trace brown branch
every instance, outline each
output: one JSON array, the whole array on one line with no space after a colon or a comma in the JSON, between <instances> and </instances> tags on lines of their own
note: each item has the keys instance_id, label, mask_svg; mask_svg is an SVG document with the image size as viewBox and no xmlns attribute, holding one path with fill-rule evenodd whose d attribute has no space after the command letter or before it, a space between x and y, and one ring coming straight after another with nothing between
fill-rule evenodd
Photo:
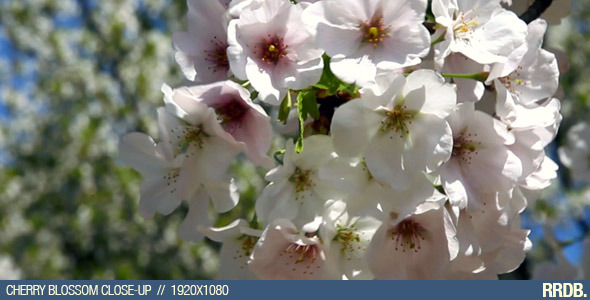
<instances>
[{"instance_id":1,"label":"brown branch","mask_svg":"<svg viewBox=\"0 0 590 300\"><path fill-rule=\"evenodd\" d=\"M553 0L535 0L535 2L523 13L519 16L524 22L528 24L541 16L550 5L552 4Z\"/></svg>"}]
</instances>

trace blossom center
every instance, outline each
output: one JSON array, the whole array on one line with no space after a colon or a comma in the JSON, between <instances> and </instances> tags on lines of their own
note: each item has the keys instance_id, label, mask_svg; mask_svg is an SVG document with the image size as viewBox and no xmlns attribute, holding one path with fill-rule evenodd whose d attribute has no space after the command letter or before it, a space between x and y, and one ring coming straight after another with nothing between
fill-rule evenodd
<instances>
[{"instance_id":1,"label":"blossom center","mask_svg":"<svg viewBox=\"0 0 590 300\"><path fill-rule=\"evenodd\" d=\"M191 146L202 149L206 138L210 136L204 131L202 124L197 126L183 127L179 129L174 130L174 129L171 130L172 136L176 140L175 143L177 147L177 151L176 155L180 153L187 152ZM187 156L189 156L194 153L187 153Z\"/></svg>"},{"instance_id":2,"label":"blossom center","mask_svg":"<svg viewBox=\"0 0 590 300\"><path fill-rule=\"evenodd\" d=\"M238 239L241 241L241 245L240 249L236 250L236 255L234 259L246 257L250 256L256 243L258 239L257 237L245 235L243 235Z\"/></svg>"},{"instance_id":3,"label":"blossom center","mask_svg":"<svg viewBox=\"0 0 590 300\"><path fill-rule=\"evenodd\" d=\"M260 44L254 47L254 54L258 56L262 61L270 65L276 65L280 60L283 57L287 54L288 45L284 43L284 39L277 36L268 35Z\"/></svg>"},{"instance_id":4,"label":"blossom center","mask_svg":"<svg viewBox=\"0 0 590 300\"><path fill-rule=\"evenodd\" d=\"M350 254L357 250L365 249L359 245L356 245L361 242L360 236L357 232L354 226L348 227L343 227L339 225L337 227L337 233L334 239L341 244L341 249L340 249L342 253L348 252ZM350 256L347 260L351 260Z\"/></svg>"},{"instance_id":5,"label":"blossom center","mask_svg":"<svg viewBox=\"0 0 590 300\"><path fill-rule=\"evenodd\" d=\"M227 55L227 47L228 47L227 43L220 40L216 36L210 41L212 45L211 50L204 50L205 54L205 60L212 63L212 65L207 68L214 73L220 71L227 71L229 67L229 63Z\"/></svg>"},{"instance_id":6,"label":"blossom center","mask_svg":"<svg viewBox=\"0 0 590 300\"><path fill-rule=\"evenodd\" d=\"M247 267L247 258L249 258L252 253L258 239L257 237L245 235L241 235L238 239L241 243L241 247L236 250L233 259L238 261L238 264L240 264L240 269L243 269Z\"/></svg>"},{"instance_id":7,"label":"blossom center","mask_svg":"<svg viewBox=\"0 0 590 300\"><path fill-rule=\"evenodd\" d=\"M459 11L459 15L456 19L453 29L455 38L466 40L470 38L473 31L479 24L477 21L477 16L472 17L466 16L470 14L463 11Z\"/></svg>"},{"instance_id":8,"label":"blossom center","mask_svg":"<svg viewBox=\"0 0 590 300\"><path fill-rule=\"evenodd\" d=\"M385 132L394 131L400 134L400 138L405 134L409 134L408 126L411 125L413 119L415 115L415 113L407 110L407 107L404 105L397 105L391 110L385 111L385 118L381 122L381 131Z\"/></svg>"},{"instance_id":9,"label":"blossom center","mask_svg":"<svg viewBox=\"0 0 590 300\"><path fill-rule=\"evenodd\" d=\"M167 174L163 176L163 178L166 182L168 187L170 188L171 185L174 186L177 183L180 171L180 169L178 168L173 168L175 169L171 169ZM171 188L173 189L170 189L170 193L173 194L176 192L176 188L174 187Z\"/></svg>"},{"instance_id":10,"label":"blossom center","mask_svg":"<svg viewBox=\"0 0 590 300\"><path fill-rule=\"evenodd\" d=\"M416 222L411 219L407 219L402 221L394 228L389 231L389 234L392 240L396 241L395 250L404 252L412 250L415 252L421 251L421 242L425 240L425 238L427 231L420 223Z\"/></svg>"},{"instance_id":11,"label":"blossom center","mask_svg":"<svg viewBox=\"0 0 590 300\"><path fill-rule=\"evenodd\" d=\"M477 133L474 134L462 132L458 137L454 139L452 154L452 156L459 159L468 164L471 164L472 157L478 155L478 148L481 146L481 142L474 140L474 138L477 138Z\"/></svg>"},{"instance_id":12,"label":"blossom center","mask_svg":"<svg viewBox=\"0 0 590 300\"><path fill-rule=\"evenodd\" d=\"M239 100L233 99L222 105L214 108L218 116L217 118L226 131L233 132L237 128L241 127L241 122L244 117L249 109L249 107L243 104Z\"/></svg>"},{"instance_id":13,"label":"blossom center","mask_svg":"<svg viewBox=\"0 0 590 300\"><path fill-rule=\"evenodd\" d=\"M289 180L295 184L295 191L298 193L306 191L311 187L316 186L311 178L313 171L309 170L302 170L298 167L296 167L294 173Z\"/></svg>"},{"instance_id":14,"label":"blossom center","mask_svg":"<svg viewBox=\"0 0 590 300\"><path fill-rule=\"evenodd\" d=\"M523 69L520 65L517 69L507 76L499 78L498 79L510 92L515 93L516 91L515 87L525 85L528 83L521 79L520 80L521 75L520 71Z\"/></svg>"},{"instance_id":15,"label":"blossom center","mask_svg":"<svg viewBox=\"0 0 590 300\"><path fill-rule=\"evenodd\" d=\"M389 30L392 25L385 26L384 22L382 17L376 14L371 19L366 21L360 25L362 33L363 33L363 37L362 41L371 44L375 47L379 46L379 45L385 38L390 37Z\"/></svg>"},{"instance_id":16,"label":"blossom center","mask_svg":"<svg viewBox=\"0 0 590 300\"><path fill-rule=\"evenodd\" d=\"M295 264L304 263L310 263L310 264L314 263L319 253L319 249L318 245L314 244L305 244L291 243L284 251L284 253L289 255L289 258L295 258Z\"/></svg>"}]
</instances>

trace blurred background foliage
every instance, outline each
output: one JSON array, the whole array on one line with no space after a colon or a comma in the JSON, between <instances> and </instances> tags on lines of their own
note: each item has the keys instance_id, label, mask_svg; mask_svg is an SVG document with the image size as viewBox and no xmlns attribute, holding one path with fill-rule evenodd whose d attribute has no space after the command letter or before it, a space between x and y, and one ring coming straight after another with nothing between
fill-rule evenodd
<instances>
[{"instance_id":1,"label":"blurred background foliage","mask_svg":"<svg viewBox=\"0 0 590 300\"><path fill-rule=\"evenodd\" d=\"M47 279L195 279L212 278L216 272L218 244L210 242L195 244L180 241L176 232L186 210L178 210L172 215L143 220L137 210L140 177L136 172L117 163L119 136L131 131L141 131L157 137L155 108L162 104L160 88L165 81L175 87L184 81L174 61L170 37L173 32L185 28L186 1L158 0L0 0L0 278ZM507 278L530 278L535 263L555 260L552 248L547 246L547 226L575 226L575 233L555 236L564 248L578 244L580 237L588 234L589 214L590 192L568 180L567 171L563 170L558 181L542 200L530 206L526 226L533 228L534 248L523 267ZM565 97L561 96L565 119L557 142L562 141L567 129L578 120L589 119L590 71L588 67L590 55L590 1L576 1L571 17L549 35L548 44L567 53L571 69L562 78ZM224 225L239 217L251 217L254 199L263 186L261 171L241 160L233 167L242 195L240 206L218 220L217 225ZM571 263L588 253L589 249L572 251ZM556 144L549 151L555 152Z\"/></svg>"}]
</instances>

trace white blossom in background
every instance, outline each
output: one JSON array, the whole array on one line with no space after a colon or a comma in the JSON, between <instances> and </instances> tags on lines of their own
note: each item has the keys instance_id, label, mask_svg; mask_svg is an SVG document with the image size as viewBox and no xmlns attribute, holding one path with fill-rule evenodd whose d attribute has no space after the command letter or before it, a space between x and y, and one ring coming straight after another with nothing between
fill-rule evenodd
<instances>
[{"instance_id":1,"label":"white blossom in background","mask_svg":"<svg viewBox=\"0 0 590 300\"><path fill-rule=\"evenodd\" d=\"M0 280L17 280L21 279L21 270L16 266L15 266L13 261L10 257L6 256L0 256Z\"/></svg>"},{"instance_id":2,"label":"white blossom in background","mask_svg":"<svg viewBox=\"0 0 590 300\"><path fill-rule=\"evenodd\" d=\"M374 81L378 73L388 72L408 66L416 65L421 62L421 58L427 55L430 47L430 37L427 30L423 25L427 1L423 0L409 0L395 1L373 0L362 1L348 0L327 0L319 1L305 10L303 18L306 24L314 34L318 43L331 58L330 67L334 74L344 81L362 86Z\"/></svg>"},{"instance_id":3,"label":"white blossom in background","mask_svg":"<svg viewBox=\"0 0 590 300\"><path fill-rule=\"evenodd\" d=\"M442 163L450 158L452 150L452 136L450 128L445 119L456 105L456 94L453 86L445 83L443 78L431 71L419 70L410 74L407 78L393 74L382 80L375 87L366 89L362 98L350 101L342 106L336 111L331 128L335 150L339 155L351 157L364 156L368 168L373 177L395 189L402 190L409 186L412 173L421 172L431 172L437 170Z\"/></svg>"},{"instance_id":4,"label":"white blossom in background","mask_svg":"<svg viewBox=\"0 0 590 300\"><path fill-rule=\"evenodd\" d=\"M187 17L188 27L188 31L175 32L172 38L173 45L176 49L175 59L181 68L184 75L188 80L200 83L210 83L228 78L229 66L229 62L226 54L228 45L227 40L227 28L222 21L222 17L225 13L226 9L219 1L215 0L211 1L193 0L187 1L188 11Z\"/></svg>"},{"instance_id":5,"label":"white blossom in background","mask_svg":"<svg viewBox=\"0 0 590 300\"><path fill-rule=\"evenodd\" d=\"M259 97L262 101L272 105L278 105L286 95L289 89L299 90L316 83L320 78L323 66L322 55L323 51L313 43L313 36L305 30L301 17L303 9L302 5L294 5L285 0L267 0L260 7L254 8L250 7L242 10L239 19L230 21L228 29L228 56L231 70L240 80L249 80L252 85L259 93Z\"/></svg>"},{"instance_id":6,"label":"white blossom in background","mask_svg":"<svg viewBox=\"0 0 590 300\"><path fill-rule=\"evenodd\" d=\"M561 163L570 170L572 178L577 181L590 182L590 126L585 122L580 122L568 129L566 144L558 149L559 156Z\"/></svg>"},{"instance_id":7,"label":"white blossom in background","mask_svg":"<svg viewBox=\"0 0 590 300\"><path fill-rule=\"evenodd\" d=\"M444 32L444 40L435 45L435 62L440 68L444 63L444 59L452 53L458 52L481 64L500 63L505 62L510 54L523 43L526 35L526 24L513 13L502 8L499 0L433 0L432 9L437 23L443 28L437 29Z\"/></svg>"}]
</instances>

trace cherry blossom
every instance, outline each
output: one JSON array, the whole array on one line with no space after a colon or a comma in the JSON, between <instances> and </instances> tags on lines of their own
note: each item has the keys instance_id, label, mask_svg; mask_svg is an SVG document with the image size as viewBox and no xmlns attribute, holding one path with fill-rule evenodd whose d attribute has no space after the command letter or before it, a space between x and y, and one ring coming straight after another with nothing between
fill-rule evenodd
<instances>
[{"instance_id":1,"label":"cherry blossom","mask_svg":"<svg viewBox=\"0 0 590 300\"><path fill-rule=\"evenodd\" d=\"M163 84L164 106L157 109L159 138L135 132L124 135L119 146L121 161L141 173L139 212L144 217L171 213L184 202L189 211L179 227L179 238L197 243L205 237L221 244L218 279L494 279L519 267L530 249L529 231L521 225L521 215L557 177L558 164L552 159L552 145L562 121L561 102L555 98L560 73L555 56L542 48L548 22L538 19L527 24L501 5L501 0L432 0L407 0L393 1L379 0L188 0L188 30L174 33L175 58L187 80L174 88ZM565 144L558 151L561 163L570 169L573 180L586 181L590 178L590 128L585 121L570 127ZM237 207L242 192L246 199L231 215L239 218L225 226L227 219L218 216Z\"/></svg>"},{"instance_id":2,"label":"cherry blossom","mask_svg":"<svg viewBox=\"0 0 590 300\"><path fill-rule=\"evenodd\" d=\"M452 137L449 125L444 118L451 112L456 103L456 94L453 86L445 83L443 78L431 71L419 70L412 73L406 78L400 75L389 75L374 86L366 89L361 99L352 100L337 109L335 113L331 129L335 150L339 155L353 157L364 155L367 167L375 178L395 189L404 190L410 183L411 173L424 171L430 172L438 169L440 165L450 157L452 150ZM352 118L357 122L349 122Z\"/></svg>"},{"instance_id":3,"label":"cherry blossom","mask_svg":"<svg viewBox=\"0 0 590 300\"><path fill-rule=\"evenodd\" d=\"M259 98L263 101L272 105L278 105L290 89L300 90L316 83L320 78L323 66L322 55L323 51L315 46L311 34L305 30L301 19L302 5L294 5L284 0L267 0L259 7L251 6L242 10L239 19L230 21L228 29L228 40L229 44L228 53L230 68L237 78L244 80L249 80L252 85L259 93Z\"/></svg>"},{"instance_id":4,"label":"cherry blossom","mask_svg":"<svg viewBox=\"0 0 590 300\"><path fill-rule=\"evenodd\" d=\"M353 0L324 0L316 3L305 10L303 18L306 24L315 35L318 43L331 58L330 69L343 81L363 86L374 81L378 73L387 72L405 67L419 64L422 57L426 56L429 49L430 37L423 23L427 3L423 0L386 1L382 0L357 1Z\"/></svg>"},{"instance_id":5,"label":"cherry blossom","mask_svg":"<svg viewBox=\"0 0 590 300\"><path fill-rule=\"evenodd\" d=\"M334 266L327 263L324 247L319 238L312 233L302 233L289 221L285 219L276 219L265 229L254 248L249 266L260 279L293 279L297 280L310 279L338 279L335 271L330 268Z\"/></svg>"},{"instance_id":6,"label":"cherry blossom","mask_svg":"<svg viewBox=\"0 0 590 300\"><path fill-rule=\"evenodd\" d=\"M226 54L228 45L227 40L227 28L221 20L225 12L225 7L218 1L187 0L188 12L187 16L188 26L188 31L175 32L172 38L172 41L176 49L175 58L186 78L189 80L201 83L210 83L228 78L229 66L229 62Z\"/></svg>"},{"instance_id":7,"label":"cherry blossom","mask_svg":"<svg viewBox=\"0 0 590 300\"><path fill-rule=\"evenodd\" d=\"M538 19L528 24L528 31L526 42L511 54L506 62L495 64L491 71L487 81L490 82L493 80L496 89L505 89L509 91L519 103L526 105L534 104L535 101L545 99L552 96L556 91L558 87L559 72L556 58L553 54L541 48L547 24L543 19Z\"/></svg>"},{"instance_id":8,"label":"cherry blossom","mask_svg":"<svg viewBox=\"0 0 590 300\"><path fill-rule=\"evenodd\" d=\"M319 225L324 205L327 200L339 197L340 193L325 182L318 174L318 169L332 157L331 142L327 136L312 136L305 139L305 147L303 152L295 153L292 139L287 142L285 152L282 159L283 164L273 169L267 173L266 178L271 183L262 192L256 203L256 212L259 219L264 223L270 223L273 219L284 218L292 221L300 227L306 224L312 228L307 231L315 231Z\"/></svg>"},{"instance_id":9,"label":"cherry blossom","mask_svg":"<svg viewBox=\"0 0 590 300\"><path fill-rule=\"evenodd\" d=\"M163 91L172 98L175 97L175 103L183 109L190 110L195 102L203 103L215 110L219 122L221 126L229 135L222 135L223 138L228 138L230 143L240 142L245 144L245 152L254 163L267 166L273 165L267 153L269 149L272 135L272 129L269 117L260 105L253 103L250 99L250 94L245 88L231 81L222 81L211 84L188 87L183 87L173 90L164 84Z\"/></svg>"},{"instance_id":10,"label":"cherry blossom","mask_svg":"<svg viewBox=\"0 0 590 300\"><path fill-rule=\"evenodd\" d=\"M226 280L248 280L257 279L257 277L252 271L248 265L249 260L255 245L259 238L262 232L258 230L251 229L246 221L242 219L238 219L226 226L217 228L209 227L200 229L209 239L223 243L220 252L220 262L217 277Z\"/></svg>"},{"instance_id":11,"label":"cherry blossom","mask_svg":"<svg viewBox=\"0 0 590 300\"><path fill-rule=\"evenodd\" d=\"M462 208L468 207L474 211L486 203L481 196L493 193L498 190L511 191L515 186L522 173L522 164L519 159L507 146L514 144L514 137L503 123L480 111L474 110L473 105L469 103L459 104L455 111L448 119L453 132L453 150L450 160L444 164L441 170L441 179L445 190L452 204Z\"/></svg>"},{"instance_id":12,"label":"cherry blossom","mask_svg":"<svg viewBox=\"0 0 590 300\"><path fill-rule=\"evenodd\" d=\"M384 221L373 237L367 253L370 269L377 279L443 279L452 260L456 259L458 252L458 242L456 236L456 229L449 214L439 201L419 206L411 217L401 218L394 214L389 219Z\"/></svg>"},{"instance_id":13,"label":"cherry blossom","mask_svg":"<svg viewBox=\"0 0 590 300\"><path fill-rule=\"evenodd\" d=\"M443 65L442 61L452 53L458 52L481 64L500 63L507 61L507 57L524 42L526 34L526 24L513 13L500 7L500 0L432 0L432 10L436 18L436 22L442 26L439 30L444 31L444 40L435 45L435 60L439 66Z\"/></svg>"}]
</instances>

